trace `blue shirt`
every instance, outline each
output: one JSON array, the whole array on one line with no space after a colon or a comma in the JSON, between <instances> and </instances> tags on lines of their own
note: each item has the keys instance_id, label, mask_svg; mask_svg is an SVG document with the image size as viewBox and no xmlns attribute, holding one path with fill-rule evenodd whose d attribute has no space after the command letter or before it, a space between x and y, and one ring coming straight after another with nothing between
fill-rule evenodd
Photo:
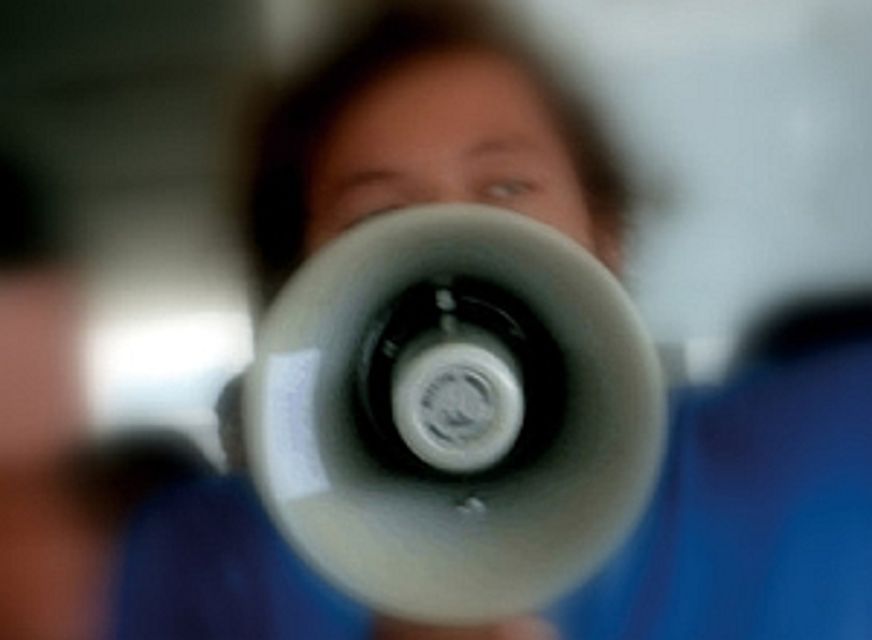
<instances>
[{"instance_id":1,"label":"blue shirt","mask_svg":"<svg viewBox=\"0 0 872 640\"><path fill-rule=\"evenodd\" d=\"M872 340L816 352L789 363L757 363L717 389L692 389L674 395L668 454L657 491L638 530L595 579L567 596L546 613L569 639L754 639L865 640L872 638ZM126 539L114 636L120 640L257 638L262 640L367 638L371 615L328 587L288 550L263 512L247 482L239 478L210 478L166 493L144 508Z\"/></svg>"}]
</instances>

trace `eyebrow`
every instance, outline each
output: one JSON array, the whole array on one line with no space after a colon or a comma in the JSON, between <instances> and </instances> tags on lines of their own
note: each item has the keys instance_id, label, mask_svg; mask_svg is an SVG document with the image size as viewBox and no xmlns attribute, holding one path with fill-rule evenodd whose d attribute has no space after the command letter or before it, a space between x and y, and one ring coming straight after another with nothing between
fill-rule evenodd
<instances>
[{"instance_id":1,"label":"eyebrow","mask_svg":"<svg viewBox=\"0 0 872 640\"><path fill-rule=\"evenodd\" d=\"M467 150L464 155L468 157L476 157L484 155L504 153L513 153L535 149L536 145L528 139L522 136L508 136L510 137L490 138L486 139L476 144Z\"/></svg>"}]
</instances>

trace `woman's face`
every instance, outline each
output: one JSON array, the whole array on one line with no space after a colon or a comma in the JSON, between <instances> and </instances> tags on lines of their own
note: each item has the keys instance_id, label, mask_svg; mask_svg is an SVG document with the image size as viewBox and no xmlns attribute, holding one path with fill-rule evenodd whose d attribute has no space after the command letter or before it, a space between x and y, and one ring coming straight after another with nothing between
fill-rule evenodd
<instances>
[{"instance_id":1,"label":"woman's face","mask_svg":"<svg viewBox=\"0 0 872 640\"><path fill-rule=\"evenodd\" d=\"M305 250L308 255L351 226L377 214L409 205L442 202L472 202L496 205L522 213L554 227L610 262L596 233L585 196L577 178L570 153L551 112L526 72L504 56L480 50L458 50L423 55L407 61L370 83L345 106L326 133L313 164L308 196L311 219L305 238Z\"/></svg>"}]
</instances>

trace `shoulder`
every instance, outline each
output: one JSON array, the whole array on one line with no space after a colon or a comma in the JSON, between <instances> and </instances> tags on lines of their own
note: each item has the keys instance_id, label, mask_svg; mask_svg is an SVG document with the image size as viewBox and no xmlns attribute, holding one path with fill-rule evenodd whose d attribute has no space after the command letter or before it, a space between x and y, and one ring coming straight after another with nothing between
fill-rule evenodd
<instances>
[{"instance_id":1,"label":"shoulder","mask_svg":"<svg viewBox=\"0 0 872 640\"><path fill-rule=\"evenodd\" d=\"M250 534L252 524L261 528L266 526L265 516L259 508L254 490L248 480L240 476L209 475L188 482L178 483L158 493L140 507L132 524L131 533L136 534L138 530L150 531L161 528L172 530L175 536L183 537L190 534L199 534L226 539L237 530L241 533ZM219 523L223 524L217 532L213 526Z\"/></svg>"},{"instance_id":2,"label":"shoulder","mask_svg":"<svg viewBox=\"0 0 872 640\"><path fill-rule=\"evenodd\" d=\"M819 351L806 357L785 363L756 363L736 372L721 388L697 389L685 393L676 417L694 422L693 428L704 430L696 435L742 436L752 438L780 437L800 438L804 436L831 438L844 429L862 428L858 435L864 434L872 416L872 340Z\"/></svg>"}]
</instances>

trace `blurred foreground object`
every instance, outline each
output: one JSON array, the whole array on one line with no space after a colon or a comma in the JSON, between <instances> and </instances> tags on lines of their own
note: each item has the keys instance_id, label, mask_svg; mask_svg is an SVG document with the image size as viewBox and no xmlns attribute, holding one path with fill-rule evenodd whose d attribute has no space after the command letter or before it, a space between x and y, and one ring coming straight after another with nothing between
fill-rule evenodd
<instances>
[{"instance_id":1,"label":"blurred foreground object","mask_svg":"<svg viewBox=\"0 0 872 640\"><path fill-rule=\"evenodd\" d=\"M86 430L81 365L83 288L78 265L62 242L45 193L14 161L0 163L0 195L6 208L0 252L0 523L0 576L0 636L14 640L90 640L105 636L110 608L110 577L114 572L115 542L132 509L160 489L210 471L201 455L179 435L174 439L152 435L95 444Z\"/></svg>"},{"instance_id":2,"label":"blurred foreground object","mask_svg":"<svg viewBox=\"0 0 872 640\"><path fill-rule=\"evenodd\" d=\"M84 415L80 393L78 358L80 332L79 301L69 275L58 270L44 268L0 272L0 353L2 357L0 368L0 465L28 464L40 459L56 458L85 437L81 427Z\"/></svg>"},{"instance_id":3,"label":"blurred foreground object","mask_svg":"<svg viewBox=\"0 0 872 640\"><path fill-rule=\"evenodd\" d=\"M81 397L79 354L82 328L80 286L70 260L63 254L44 188L16 160L4 159L0 165L0 199L3 203L4 228L0 241L0 523L0 574L4 579L0 592L0 627L3 637L25 640L88 640L102 633L106 614L107 588L111 549L111 529L88 498L80 492L65 471L66 460L85 440L83 403Z\"/></svg>"},{"instance_id":4,"label":"blurred foreground object","mask_svg":"<svg viewBox=\"0 0 872 640\"><path fill-rule=\"evenodd\" d=\"M18 158L4 157L0 159L0 194L4 209L4 229L0 241L0 412L0 466L32 463L35 459L55 458L81 437L84 414L80 392L80 339L82 332L81 291L70 261L63 253L45 189Z\"/></svg>"}]
</instances>

